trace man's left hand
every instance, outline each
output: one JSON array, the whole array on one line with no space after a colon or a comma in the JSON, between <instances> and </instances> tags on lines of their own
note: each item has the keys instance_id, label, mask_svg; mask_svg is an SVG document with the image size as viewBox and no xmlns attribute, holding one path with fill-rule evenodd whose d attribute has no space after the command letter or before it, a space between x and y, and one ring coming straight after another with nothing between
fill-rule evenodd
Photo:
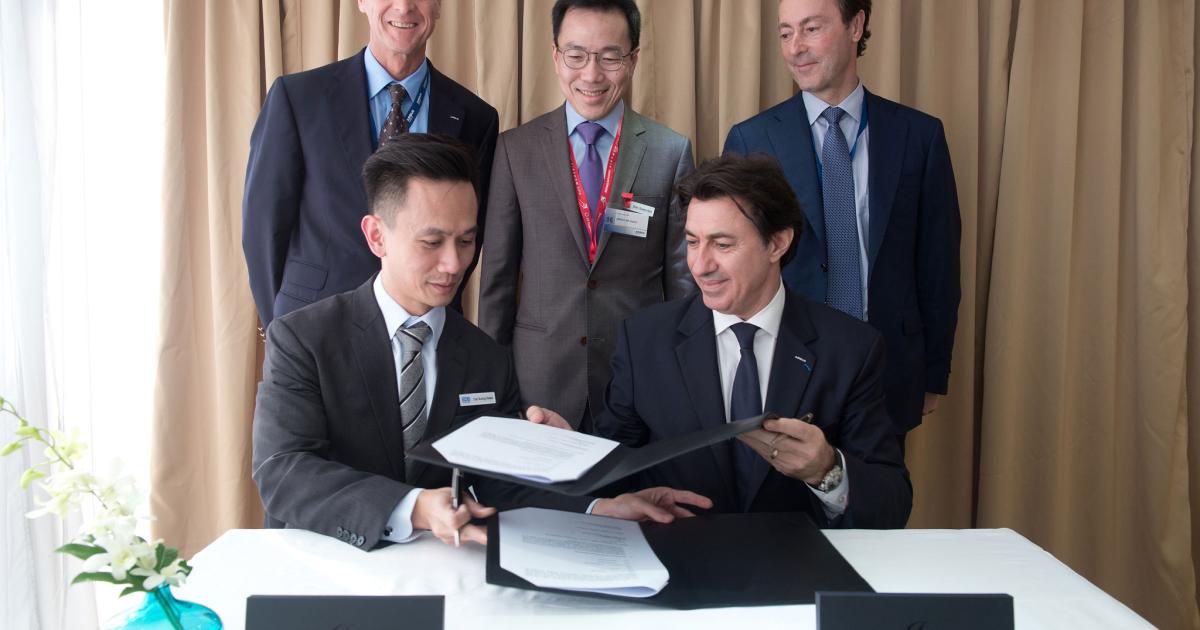
<instances>
[{"instance_id":1,"label":"man's left hand","mask_svg":"<svg viewBox=\"0 0 1200 630\"><path fill-rule=\"evenodd\" d=\"M837 463L834 449L826 440L823 431L816 426L798 419L788 418L778 418L765 421L761 429L756 429L740 435L739 439L753 449L778 471L786 476L801 480L813 486L819 484L827 473Z\"/></svg>"},{"instance_id":2,"label":"man's left hand","mask_svg":"<svg viewBox=\"0 0 1200 630\"><path fill-rule=\"evenodd\" d=\"M926 416L934 412L937 408L941 395L931 392L926 392L924 395L924 400L922 416Z\"/></svg>"}]
</instances>

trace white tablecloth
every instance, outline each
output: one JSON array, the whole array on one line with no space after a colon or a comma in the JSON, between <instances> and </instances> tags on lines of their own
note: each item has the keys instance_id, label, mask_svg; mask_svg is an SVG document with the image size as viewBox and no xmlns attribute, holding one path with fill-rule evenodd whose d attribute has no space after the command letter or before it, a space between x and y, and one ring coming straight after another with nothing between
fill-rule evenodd
<instances>
[{"instance_id":1,"label":"white tablecloth","mask_svg":"<svg viewBox=\"0 0 1200 630\"><path fill-rule=\"evenodd\" d=\"M246 597L252 594L441 594L446 596L446 628L552 628L624 630L651 626L671 630L715 627L763 630L768 628L815 629L815 606L756 607L677 611L641 604L544 593L490 585L485 582L485 552L477 545L456 549L429 538L366 553L329 537L298 530L231 530L194 557L194 571L187 585L177 591L180 597L207 605L219 613L227 630L243 629ZM1014 596L1016 625L1019 630L1054 629L1151 628L1150 624L1031 542L1011 530L826 530L825 535L877 592L1009 593Z\"/></svg>"}]
</instances>

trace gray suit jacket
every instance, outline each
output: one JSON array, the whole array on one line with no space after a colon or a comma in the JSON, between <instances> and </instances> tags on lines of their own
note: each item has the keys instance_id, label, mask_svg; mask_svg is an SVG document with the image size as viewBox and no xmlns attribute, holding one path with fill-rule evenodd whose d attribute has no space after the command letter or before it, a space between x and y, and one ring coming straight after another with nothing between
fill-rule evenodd
<instances>
[{"instance_id":1,"label":"gray suit jacket","mask_svg":"<svg viewBox=\"0 0 1200 630\"><path fill-rule=\"evenodd\" d=\"M565 110L562 106L500 136L493 165L482 259L479 314L480 327L500 343L512 347L524 401L553 409L577 427L587 402L595 415L603 408L604 392L611 375L610 361L618 323L636 309L690 294L696 289L686 264L683 211L672 187L677 180L694 170L690 140L626 107L612 196L619 206L622 193L632 192L635 201L655 207L646 238L602 232L594 265L588 266L585 232L576 199L570 167Z\"/></svg>"},{"instance_id":2,"label":"gray suit jacket","mask_svg":"<svg viewBox=\"0 0 1200 630\"><path fill-rule=\"evenodd\" d=\"M253 474L266 510L266 526L303 528L335 537L359 548L370 549L378 545L391 512L411 489L449 486L449 470L418 464L413 479L406 478L403 437L394 360L383 317L372 290L373 276L359 288L330 297L275 319L268 329L263 379L259 385L253 427ZM437 384L423 443L480 415L514 415L519 409L520 394L509 353L451 309L447 309L445 326L437 346ZM529 503L553 508L582 511L590 500L530 491L483 479L471 480L484 503L507 506ZM459 393L495 392L495 404L460 407Z\"/></svg>"}]
</instances>

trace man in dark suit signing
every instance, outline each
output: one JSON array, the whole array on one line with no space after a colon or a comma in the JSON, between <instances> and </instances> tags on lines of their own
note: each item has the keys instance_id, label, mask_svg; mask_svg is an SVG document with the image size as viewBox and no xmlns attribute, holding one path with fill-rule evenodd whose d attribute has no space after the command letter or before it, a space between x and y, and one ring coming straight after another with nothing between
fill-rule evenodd
<instances>
[{"instance_id":1,"label":"man in dark suit signing","mask_svg":"<svg viewBox=\"0 0 1200 630\"><path fill-rule=\"evenodd\" d=\"M372 549L382 541L406 542L425 529L449 543L460 530L463 539L483 543L486 532L466 521L492 513L468 497L464 505L452 510L448 471L405 458L408 450L480 415L514 416L520 409L520 394L510 353L447 306L462 281L476 247L476 170L468 147L443 136L408 134L385 146L366 161L363 176L371 212L359 222L370 251L381 260L381 271L358 287L279 317L269 328L263 372L256 403L253 432L253 476L264 504L268 526L303 528L336 537L359 548ZM526 490L479 478L474 485L481 499L494 505L534 505L624 518L668 521L681 512L676 503L707 504L703 499L661 487L600 501Z\"/></svg>"},{"instance_id":2,"label":"man in dark suit signing","mask_svg":"<svg viewBox=\"0 0 1200 630\"><path fill-rule=\"evenodd\" d=\"M801 236L797 256L783 268L783 280L790 289L870 323L884 335L888 357L884 380L887 403L902 449L904 436L937 407L939 396L946 393L960 296L959 259L960 219L956 189L944 129L939 119L867 92L857 74L857 59L866 49L871 0L780 0L778 34L783 57L801 93L730 129L725 145L725 153L768 153L778 159L812 227Z\"/></svg>"},{"instance_id":3,"label":"man in dark suit signing","mask_svg":"<svg viewBox=\"0 0 1200 630\"><path fill-rule=\"evenodd\" d=\"M775 160L767 156L727 156L704 164L678 186L687 204L685 229L689 267L701 294L648 308L631 315L618 329L605 412L597 418L596 433L634 447L730 421L764 413L780 415L739 439L675 458L642 473L633 487L667 485L710 497L717 512L808 512L822 527L903 528L911 510L912 490L883 399L884 344L880 334L863 322L788 290L781 281L781 268L795 255L797 238L804 232L803 213Z\"/></svg>"},{"instance_id":4,"label":"man in dark suit signing","mask_svg":"<svg viewBox=\"0 0 1200 630\"><path fill-rule=\"evenodd\" d=\"M381 0L358 0L359 10L366 14L371 29L367 48L350 58L304 72L280 77L271 87L252 134L243 201L243 248L252 292L263 330L278 316L315 301L356 287L379 269L379 262L363 244L358 227L367 205L359 173L365 161L377 147L404 133L438 133L458 138L472 147L481 176L478 198L484 201L498 129L496 109L436 70L425 56L427 43L440 14L440 0L414 0L403 4ZM478 221L482 227L486 208L480 203ZM453 304L461 311L459 293Z\"/></svg>"}]
</instances>

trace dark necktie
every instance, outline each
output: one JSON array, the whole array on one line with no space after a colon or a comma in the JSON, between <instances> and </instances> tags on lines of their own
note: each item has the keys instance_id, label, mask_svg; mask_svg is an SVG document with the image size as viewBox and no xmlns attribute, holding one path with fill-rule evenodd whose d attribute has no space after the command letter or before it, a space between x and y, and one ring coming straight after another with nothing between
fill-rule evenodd
<instances>
[{"instance_id":1,"label":"dark necktie","mask_svg":"<svg viewBox=\"0 0 1200 630\"><path fill-rule=\"evenodd\" d=\"M729 420L734 421L763 414L759 375L753 346L755 335L760 328L752 324L743 322L730 326L740 345L740 359L736 370L730 398ZM760 468L767 466L763 459L748 446L738 440L734 440L734 456L737 479L738 500L742 510L746 512L757 488L752 487L753 482L760 477Z\"/></svg>"},{"instance_id":2,"label":"dark necktie","mask_svg":"<svg viewBox=\"0 0 1200 630\"><path fill-rule=\"evenodd\" d=\"M589 207L592 220L594 225L599 210L598 205L602 186L603 169L596 141L605 130L598 124L590 121L586 121L575 127L586 144L586 151L579 165L580 178Z\"/></svg>"},{"instance_id":3,"label":"dark necktie","mask_svg":"<svg viewBox=\"0 0 1200 630\"><path fill-rule=\"evenodd\" d=\"M417 321L413 325L400 328L396 334L401 346L401 354L399 384L399 395L404 447L406 452L415 447L423 435L427 424L426 399L421 349L432 333L432 329L423 321ZM412 466L417 462L406 459L406 473L410 482L412 481Z\"/></svg>"},{"instance_id":4,"label":"dark necktie","mask_svg":"<svg viewBox=\"0 0 1200 630\"><path fill-rule=\"evenodd\" d=\"M822 150L822 189L828 272L827 304L860 320L864 318L863 310L860 253L852 164L846 139L839 124L846 111L836 107L829 107L821 115L828 123Z\"/></svg>"},{"instance_id":5,"label":"dark necktie","mask_svg":"<svg viewBox=\"0 0 1200 630\"><path fill-rule=\"evenodd\" d=\"M381 130L379 141L379 146L381 147L408 131L406 119L403 113L402 103L406 96L406 91L400 83L392 83L387 87L391 98L391 107Z\"/></svg>"}]
</instances>

